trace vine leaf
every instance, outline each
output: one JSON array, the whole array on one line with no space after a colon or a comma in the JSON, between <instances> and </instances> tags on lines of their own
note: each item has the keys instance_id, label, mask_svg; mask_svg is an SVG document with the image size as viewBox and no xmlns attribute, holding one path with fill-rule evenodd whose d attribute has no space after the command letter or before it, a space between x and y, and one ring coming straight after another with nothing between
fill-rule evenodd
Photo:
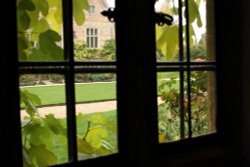
<instances>
[{"instance_id":1,"label":"vine leaf","mask_svg":"<svg viewBox=\"0 0 250 167\"><path fill-rule=\"evenodd\" d=\"M38 60L42 61L55 60L63 60L63 50L62 48L58 46L57 42L59 42L61 41L61 37L58 33L54 31L49 29L49 30L39 35L39 47L37 48L32 49L32 53L29 58L29 60Z\"/></svg>"},{"instance_id":2,"label":"vine leaf","mask_svg":"<svg viewBox=\"0 0 250 167\"><path fill-rule=\"evenodd\" d=\"M93 148L86 140L82 139L79 137L77 139L77 144L78 152L83 153L89 154L93 154L94 153L94 149Z\"/></svg>"},{"instance_id":3,"label":"vine leaf","mask_svg":"<svg viewBox=\"0 0 250 167\"><path fill-rule=\"evenodd\" d=\"M22 101L25 105L26 111L32 118L35 114L36 112L37 114L37 110L36 105L41 105L41 101L39 97L36 95L29 92L25 90L24 90L20 92L21 99L21 103Z\"/></svg>"},{"instance_id":4,"label":"vine leaf","mask_svg":"<svg viewBox=\"0 0 250 167\"><path fill-rule=\"evenodd\" d=\"M198 27L202 27L202 23L200 14L199 10L199 6L198 5L194 0L190 0L189 3L189 18L190 24L193 23L197 18L197 25Z\"/></svg>"},{"instance_id":5,"label":"vine leaf","mask_svg":"<svg viewBox=\"0 0 250 167\"><path fill-rule=\"evenodd\" d=\"M34 120L33 123L26 126L25 127L23 131L23 133L25 136L29 136L29 140L30 144L45 144L45 143L50 146L51 142L50 138L52 133L45 127L41 126L41 122L38 121L40 120Z\"/></svg>"},{"instance_id":6,"label":"vine leaf","mask_svg":"<svg viewBox=\"0 0 250 167\"><path fill-rule=\"evenodd\" d=\"M53 133L57 135L60 134L64 135L65 136L67 135L65 127L63 126L59 119L56 119L53 114L48 114L50 115L46 115L44 119L44 121L45 121L47 125Z\"/></svg>"},{"instance_id":7,"label":"vine leaf","mask_svg":"<svg viewBox=\"0 0 250 167\"><path fill-rule=\"evenodd\" d=\"M73 0L73 14L76 24L80 26L81 25L84 23L85 19L84 9L87 10L89 10L89 5L87 1L88 0Z\"/></svg>"},{"instance_id":8,"label":"vine leaf","mask_svg":"<svg viewBox=\"0 0 250 167\"><path fill-rule=\"evenodd\" d=\"M102 145L102 139L108 137L108 131L107 133L106 129L103 128L103 126L97 125L95 127L94 125L91 129L90 127L90 130L86 138L86 141L91 144L91 146L97 149L99 149Z\"/></svg>"},{"instance_id":9,"label":"vine leaf","mask_svg":"<svg viewBox=\"0 0 250 167\"><path fill-rule=\"evenodd\" d=\"M38 166L44 166L55 165L57 162L57 158L54 153L48 150L45 145L41 144L42 145L37 145L31 144L31 148L29 149L29 153L32 157L32 159L36 162Z\"/></svg>"},{"instance_id":10,"label":"vine leaf","mask_svg":"<svg viewBox=\"0 0 250 167\"><path fill-rule=\"evenodd\" d=\"M162 27L157 26L157 49L162 51L161 52L165 55L166 60L173 60L175 55L175 52L178 46L178 26L176 25L172 25L174 26Z\"/></svg>"}]
</instances>

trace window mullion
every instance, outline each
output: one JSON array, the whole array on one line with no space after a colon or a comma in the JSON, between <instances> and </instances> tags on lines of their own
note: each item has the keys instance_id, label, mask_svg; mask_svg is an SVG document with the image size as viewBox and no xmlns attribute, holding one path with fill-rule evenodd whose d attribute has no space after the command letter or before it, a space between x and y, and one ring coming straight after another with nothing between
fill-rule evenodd
<instances>
[{"instance_id":1,"label":"window mullion","mask_svg":"<svg viewBox=\"0 0 250 167\"><path fill-rule=\"evenodd\" d=\"M187 65L187 91L188 107L187 106L188 114L188 138L191 138L192 136L192 123L191 106L191 86L190 81L191 77L190 64L190 35L189 33L190 29L189 24L190 26L189 15L189 0L185 0L185 5L186 11L185 9L186 21L186 47Z\"/></svg>"},{"instance_id":2,"label":"window mullion","mask_svg":"<svg viewBox=\"0 0 250 167\"><path fill-rule=\"evenodd\" d=\"M64 48L65 60L70 62L69 63L67 67L66 65L66 70L67 70L65 75L66 85L66 90L67 116L67 125L68 145L68 155L69 161L73 162L73 164L77 164L77 155L76 132L75 101L75 97L74 76L74 60L73 39L73 8L72 1L68 0L63 0L63 16L64 42Z\"/></svg>"},{"instance_id":3,"label":"window mullion","mask_svg":"<svg viewBox=\"0 0 250 167\"><path fill-rule=\"evenodd\" d=\"M117 30L117 60L118 64L117 69L118 112L119 134L119 144L121 153L127 153L126 158L129 163L144 165L149 165L150 161L149 157L153 158L153 149L157 143L157 102L155 98L156 94L156 87L155 44L153 10L154 12L154 1L149 1L145 2L141 0L136 0L131 3L127 1L117 1L117 11L119 16L116 20Z\"/></svg>"},{"instance_id":4,"label":"window mullion","mask_svg":"<svg viewBox=\"0 0 250 167\"><path fill-rule=\"evenodd\" d=\"M185 126L184 121L185 116L184 109L184 72L182 69L180 72L180 78L179 82L180 86L180 136L182 140L185 136ZM183 24L182 9L183 5L182 4L182 0L179 0L178 2L179 8L178 12L179 20L179 53L180 57L179 58L180 62L184 61L184 54L183 37Z\"/></svg>"}]
</instances>

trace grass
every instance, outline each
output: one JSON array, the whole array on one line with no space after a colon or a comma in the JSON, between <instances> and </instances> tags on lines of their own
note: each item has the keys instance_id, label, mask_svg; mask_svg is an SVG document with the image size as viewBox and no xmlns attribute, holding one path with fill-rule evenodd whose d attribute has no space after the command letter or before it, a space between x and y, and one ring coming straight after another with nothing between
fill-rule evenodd
<instances>
[{"instance_id":1,"label":"grass","mask_svg":"<svg viewBox=\"0 0 250 167\"><path fill-rule=\"evenodd\" d=\"M96 83L75 84L75 95L76 103L96 102L101 101L115 100L116 98L116 82L112 82L102 83L94 82ZM28 91L31 93L38 95L42 102L42 106L53 105L64 104L66 103L65 86L66 85L53 85L49 86L40 86L22 87L19 89ZM169 73L163 72L165 73L158 73L159 80L160 79L176 77L178 76L178 73L174 72L167 72ZM162 81L158 80L158 85L160 85ZM177 81L176 87L176 89L179 85ZM159 96L159 91L158 94Z\"/></svg>"},{"instance_id":2,"label":"grass","mask_svg":"<svg viewBox=\"0 0 250 167\"><path fill-rule=\"evenodd\" d=\"M115 92L116 87L116 83L114 82L111 82L107 83L96 83L80 84L76 84L75 87L75 94L76 102L88 102L99 101L112 100L116 99L116 90ZM65 85L53 85L51 86L39 86L25 87L21 87L21 90L26 90L30 92L31 93L38 95L42 102L42 105L66 104Z\"/></svg>"}]
</instances>

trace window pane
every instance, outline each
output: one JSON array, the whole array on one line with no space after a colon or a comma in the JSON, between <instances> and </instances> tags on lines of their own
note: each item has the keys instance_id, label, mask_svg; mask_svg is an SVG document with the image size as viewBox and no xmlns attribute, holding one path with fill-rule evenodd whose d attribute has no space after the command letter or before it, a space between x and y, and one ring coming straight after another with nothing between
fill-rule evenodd
<instances>
[{"instance_id":1,"label":"window pane","mask_svg":"<svg viewBox=\"0 0 250 167\"><path fill-rule=\"evenodd\" d=\"M40 75L24 74L20 76L20 91L21 121L22 125L21 129L22 133L23 157L24 166L48 166L68 162L67 134L66 118L65 95L65 91L64 78L62 75L52 74L42 74Z\"/></svg>"},{"instance_id":2,"label":"window pane","mask_svg":"<svg viewBox=\"0 0 250 167\"><path fill-rule=\"evenodd\" d=\"M190 55L191 61L195 61L197 59L202 59L206 61L214 61L215 59L215 49L214 28L214 19L213 2L208 0L204 0L206 1L195 2L197 1L189 1L190 11L189 9L190 21L189 19L190 24L189 28L190 40ZM193 17L193 13L192 13L196 8L198 12L193 20L191 17Z\"/></svg>"},{"instance_id":3,"label":"window pane","mask_svg":"<svg viewBox=\"0 0 250 167\"><path fill-rule=\"evenodd\" d=\"M84 10L84 18L85 16L84 22L79 22L75 21L73 28L76 33L76 37L74 40L75 51L74 49L75 56L75 60L80 61L115 61L115 51L116 47L115 42L115 30L114 23L110 22L107 18L100 14L102 11L106 10L110 7L114 7L114 0L107 0L106 3L100 3L100 0L88 0L88 4L95 7L95 13L90 14L88 10ZM94 47L94 51L90 50ZM92 39L88 41L89 38L93 38Z\"/></svg>"},{"instance_id":4,"label":"window pane","mask_svg":"<svg viewBox=\"0 0 250 167\"><path fill-rule=\"evenodd\" d=\"M190 83L191 87L191 103L192 125L192 133L193 137L203 135L214 132L216 131L215 124L215 101L216 103L215 94L215 79L214 72L202 71L192 71L190 75L191 79Z\"/></svg>"},{"instance_id":5,"label":"window pane","mask_svg":"<svg viewBox=\"0 0 250 167\"><path fill-rule=\"evenodd\" d=\"M156 43L157 51L156 49L157 61L160 62L168 62L179 61L179 28L178 7L178 0L167 1L163 0L160 0L155 3L155 11L157 12L161 12L167 14L169 14L174 17L173 25L169 26L166 25L162 26L156 25Z\"/></svg>"},{"instance_id":6,"label":"window pane","mask_svg":"<svg viewBox=\"0 0 250 167\"><path fill-rule=\"evenodd\" d=\"M157 79L158 87L158 122L159 138L159 142L162 143L180 140L181 132L181 121L184 122L184 120L181 120L180 113L180 85L179 80L180 82L180 76L178 72L160 72L156 75L158 75L158 81Z\"/></svg>"},{"instance_id":7,"label":"window pane","mask_svg":"<svg viewBox=\"0 0 250 167\"><path fill-rule=\"evenodd\" d=\"M63 35L62 20L62 5L61 1L49 0L41 4L40 1L17 1L17 26L18 48L18 55L19 61L64 61L63 40L62 33Z\"/></svg>"},{"instance_id":8,"label":"window pane","mask_svg":"<svg viewBox=\"0 0 250 167\"><path fill-rule=\"evenodd\" d=\"M113 154L118 152L117 143L117 121L116 114L117 116L116 105L116 83L115 74L111 73L103 73L99 74L87 73L81 74L76 74L75 78L76 86L75 94L76 96L76 111L77 125L78 157L81 160L88 159Z\"/></svg>"},{"instance_id":9,"label":"window pane","mask_svg":"<svg viewBox=\"0 0 250 167\"><path fill-rule=\"evenodd\" d=\"M91 5L89 7L89 12L90 14L94 14L95 12L95 6Z\"/></svg>"}]
</instances>

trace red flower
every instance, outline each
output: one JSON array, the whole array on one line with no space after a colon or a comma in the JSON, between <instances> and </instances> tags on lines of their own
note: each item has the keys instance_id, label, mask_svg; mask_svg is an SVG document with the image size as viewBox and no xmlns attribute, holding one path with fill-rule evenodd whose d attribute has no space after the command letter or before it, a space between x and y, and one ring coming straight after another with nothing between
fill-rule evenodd
<instances>
[{"instance_id":1,"label":"red flower","mask_svg":"<svg viewBox=\"0 0 250 167\"><path fill-rule=\"evenodd\" d=\"M204 59L199 58L195 59L195 62L204 62L206 60Z\"/></svg>"}]
</instances>

